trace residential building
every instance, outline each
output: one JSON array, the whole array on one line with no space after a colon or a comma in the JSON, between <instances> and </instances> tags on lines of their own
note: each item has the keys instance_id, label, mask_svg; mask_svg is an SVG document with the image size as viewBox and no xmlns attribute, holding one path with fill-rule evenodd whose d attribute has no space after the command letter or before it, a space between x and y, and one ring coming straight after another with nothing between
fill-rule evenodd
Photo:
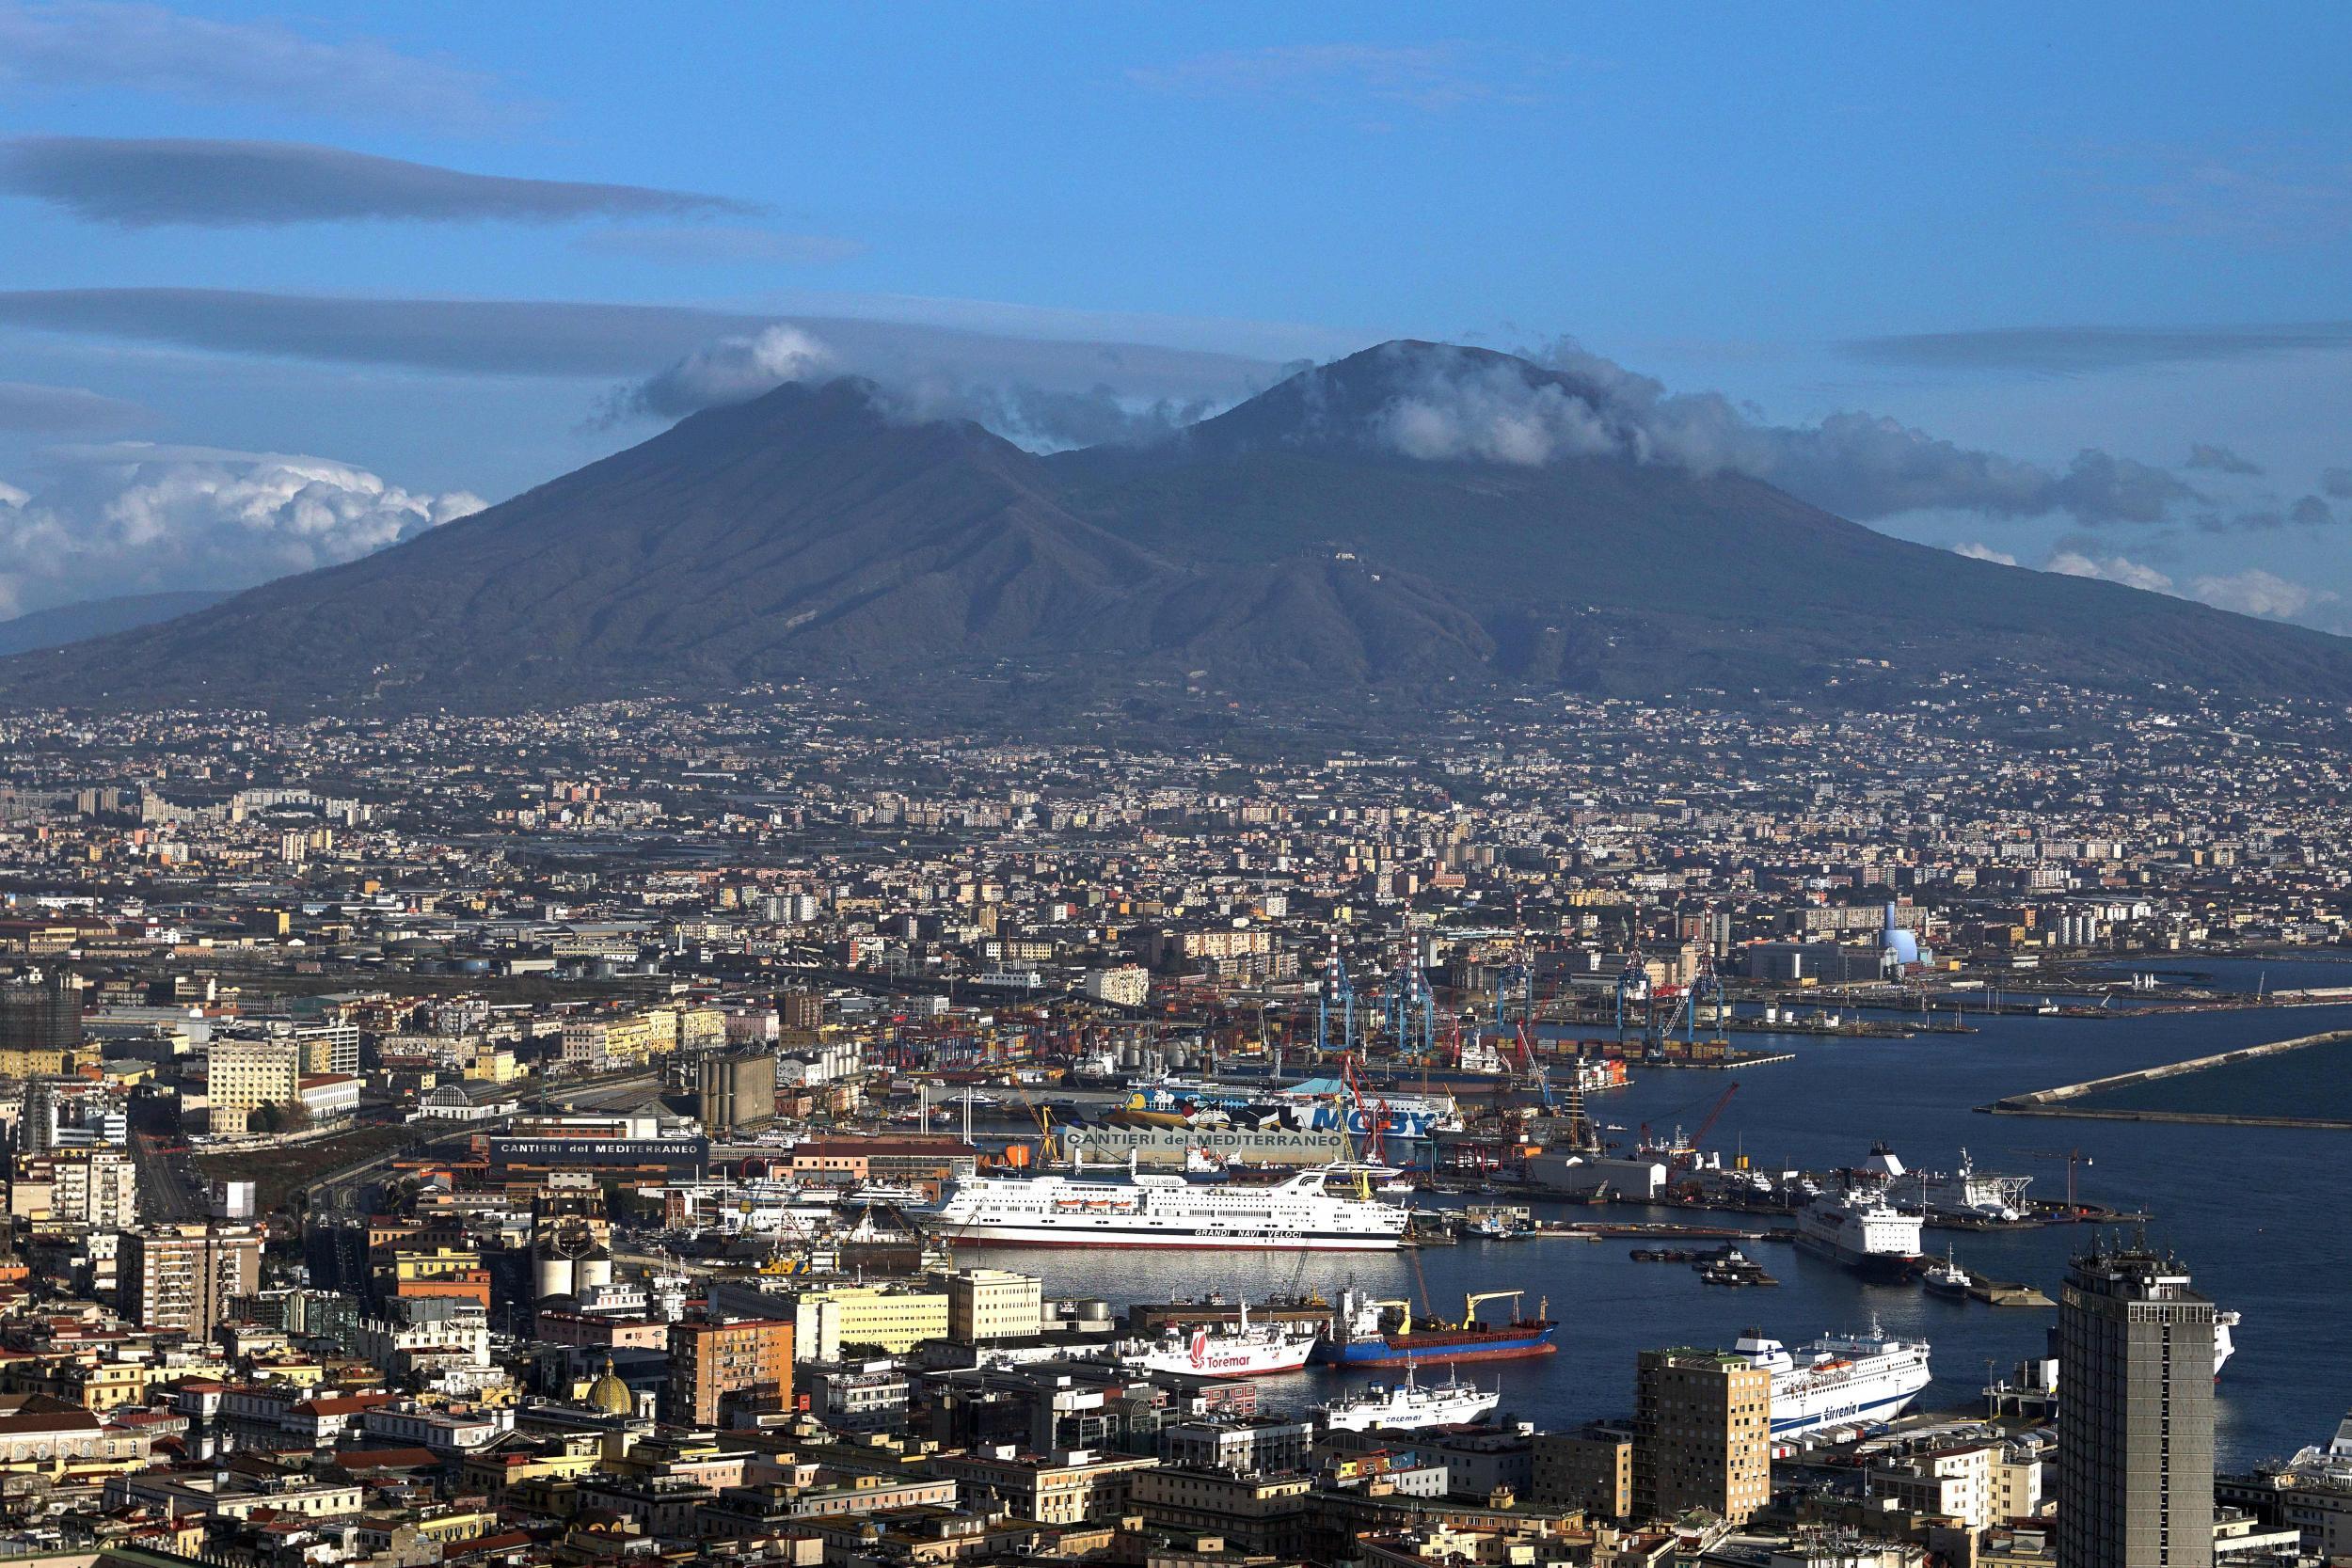
<instances>
[{"instance_id":1,"label":"residential building","mask_svg":"<svg viewBox=\"0 0 2352 1568\"><path fill-rule=\"evenodd\" d=\"M1596 1423L1572 1432L1537 1434L1534 1442L1532 1501L1539 1507L1580 1511L1591 1518L1624 1521L1632 1515L1634 1505L1634 1439L1630 1428Z\"/></svg>"},{"instance_id":2,"label":"residential building","mask_svg":"<svg viewBox=\"0 0 2352 1568\"><path fill-rule=\"evenodd\" d=\"M960 1497L966 1502L994 1500L1008 1506L1016 1516L1053 1525L1114 1520L1129 1513L1131 1477L1157 1466L1150 1457L1104 1454L1084 1449L1038 1454L999 1444L962 1454L943 1456L931 1462L935 1473L957 1481Z\"/></svg>"},{"instance_id":3,"label":"residential building","mask_svg":"<svg viewBox=\"0 0 2352 1568\"><path fill-rule=\"evenodd\" d=\"M119 1286L122 1314L143 1328L177 1331L196 1339L209 1339L215 1326L226 1318L231 1298L255 1291L260 1286L261 1237L251 1227L223 1224L182 1223L150 1226L123 1232L119 1261Z\"/></svg>"},{"instance_id":4,"label":"residential building","mask_svg":"<svg viewBox=\"0 0 2352 1568\"><path fill-rule=\"evenodd\" d=\"M758 1408L783 1410L791 1406L795 1324L787 1319L755 1319L731 1322L686 1322L669 1325L670 1408L672 1419L713 1426L720 1421L722 1403L736 1395Z\"/></svg>"},{"instance_id":5,"label":"residential building","mask_svg":"<svg viewBox=\"0 0 2352 1568\"><path fill-rule=\"evenodd\" d=\"M1634 1509L1641 1518L1669 1518L1692 1508L1705 1508L1735 1524L1743 1523L1770 1500L1770 1373L1735 1354L1710 1350L1678 1348L1642 1352L1638 1360L1634 1433Z\"/></svg>"}]
</instances>

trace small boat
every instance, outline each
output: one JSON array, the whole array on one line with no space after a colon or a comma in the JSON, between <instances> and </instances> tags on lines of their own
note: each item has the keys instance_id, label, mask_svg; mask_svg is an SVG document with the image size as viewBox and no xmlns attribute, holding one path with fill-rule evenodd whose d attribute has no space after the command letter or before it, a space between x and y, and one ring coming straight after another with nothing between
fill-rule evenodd
<instances>
[{"instance_id":1,"label":"small boat","mask_svg":"<svg viewBox=\"0 0 2352 1568\"><path fill-rule=\"evenodd\" d=\"M1774 1287L1779 1282L1735 1246L1727 1244L1719 1251L1703 1256L1694 1265L1703 1284L1730 1287Z\"/></svg>"},{"instance_id":2,"label":"small boat","mask_svg":"<svg viewBox=\"0 0 2352 1568\"><path fill-rule=\"evenodd\" d=\"M1930 1292L1953 1298L1965 1298L1973 1282L1972 1277L1957 1264L1948 1247L1945 1261L1925 1267L1921 1275L1923 1287Z\"/></svg>"}]
</instances>

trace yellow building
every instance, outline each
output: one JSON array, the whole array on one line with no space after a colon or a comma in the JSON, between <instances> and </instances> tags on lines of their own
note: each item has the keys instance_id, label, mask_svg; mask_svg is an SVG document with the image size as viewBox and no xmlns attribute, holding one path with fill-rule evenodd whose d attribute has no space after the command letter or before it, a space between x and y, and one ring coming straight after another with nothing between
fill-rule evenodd
<instances>
[{"instance_id":1,"label":"yellow building","mask_svg":"<svg viewBox=\"0 0 2352 1568\"><path fill-rule=\"evenodd\" d=\"M494 1083L502 1085L513 1081L518 1074L516 1060L511 1047L478 1047L463 1066L463 1077L468 1081Z\"/></svg>"},{"instance_id":2,"label":"yellow building","mask_svg":"<svg viewBox=\"0 0 2352 1568\"><path fill-rule=\"evenodd\" d=\"M223 1039L211 1042L207 1052L210 1130L216 1133L241 1133L247 1131L249 1117L263 1106L296 1103L299 1096L300 1047L293 1039Z\"/></svg>"},{"instance_id":3,"label":"yellow building","mask_svg":"<svg viewBox=\"0 0 2352 1568\"><path fill-rule=\"evenodd\" d=\"M921 1342L947 1338L950 1319L950 1301L946 1291L844 1285L803 1291L794 1294L795 1343L803 1359L839 1360L845 1346L873 1346L892 1354L903 1354Z\"/></svg>"},{"instance_id":4,"label":"yellow building","mask_svg":"<svg viewBox=\"0 0 2352 1568\"><path fill-rule=\"evenodd\" d=\"M503 1450L490 1454L468 1456L462 1466L462 1485L468 1490L484 1492L494 1502L505 1501L514 1489L532 1483L565 1483L598 1468L602 1461L599 1441L594 1433L562 1438L524 1451Z\"/></svg>"}]
</instances>

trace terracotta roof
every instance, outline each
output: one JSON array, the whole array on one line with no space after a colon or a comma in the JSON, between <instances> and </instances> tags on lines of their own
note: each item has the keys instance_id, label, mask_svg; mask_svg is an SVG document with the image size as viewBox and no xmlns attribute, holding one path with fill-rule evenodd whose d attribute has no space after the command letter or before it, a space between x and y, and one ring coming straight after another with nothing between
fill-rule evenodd
<instances>
[{"instance_id":1,"label":"terracotta roof","mask_svg":"<svg viewBox=\"0 0 2352 1568\"><path fill-rule=\"evenodd\" d=\"M421 1447L396 1447L380 1449L343 1450L335 1453L332 1462L336 1467L346 1470L437 1468L442 1461L429 1449Z\"/></svg>"}]
</instances>

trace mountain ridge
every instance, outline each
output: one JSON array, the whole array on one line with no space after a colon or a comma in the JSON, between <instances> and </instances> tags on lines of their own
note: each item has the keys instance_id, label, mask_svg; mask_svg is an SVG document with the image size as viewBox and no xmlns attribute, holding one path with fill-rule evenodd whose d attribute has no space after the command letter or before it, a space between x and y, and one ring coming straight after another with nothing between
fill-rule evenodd
<instances>
[{"instance_id":1,"label":"mountain ridge","mask_svg":"<svg viewBox=\"0 0 2352 1568\"><path fill-rule=\"evenodd\" d=\"M2352 641L2109 584L2004 567L1880 534L1735 472L1699 474L1619 454L1594 388L1556 371L1487 351L1399 342L1301 373L1232 410L1150 445L1034 455L966 420L922 420L865 382L794 385L692 416L644 442L375 555L264 585L199 613L77 644L74 657L0 659L0 699L22 705L205 700L305 706L346 701L497 708L653 690L707 694L767 681L811 678L930 689L1020 669L1050 673L1073 691L1196 677L1243 699L1494 686L1651 696L1700 685L1736 692L1824 691L1885 660L1909 677L2025 670L2108 686L2165 681L2352 698ZM1495 391L1534 398L1549 425L1471 422Z\"/></svg>"}]
</instances>

